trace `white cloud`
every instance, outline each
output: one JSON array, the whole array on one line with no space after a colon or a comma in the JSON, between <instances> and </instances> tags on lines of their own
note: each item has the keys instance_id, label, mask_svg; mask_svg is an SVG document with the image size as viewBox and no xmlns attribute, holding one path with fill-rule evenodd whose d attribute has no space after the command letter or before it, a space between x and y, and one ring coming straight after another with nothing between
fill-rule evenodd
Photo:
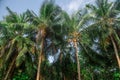
<instances>
[{"instance_id":1,"label":"white cloud","mask_svg":"<svg viewBox=\"0 0 120 80\"><path fill-rule=\"evenodd\" d=\"M68 5L68 10L70 11L74 11L78 10L78 9L80 5L80 2L81 4L83 0L72 0Z\"/></svg>"},{"instance_id":2,"label":"white cloud","mask_svg":"<svg viewBox=\"0 0 120 80\"><path fill-rule=\"evenodd\" d=\"M90 1L86 0L71 0L71 2L66 5L68 13L70 13L76 11L80 8L83 8L86 4L90 3L94 3L96 1L94 0L88 0Z\"/></svg>"},{"instance_id":3,"label":"white cloud","mask_svg":"<svg viewBox=\"0 0 120 80\"><path fill-rule=\"evenodd\" d=\"M66 11L70 14L71 14L76 11L80 8L84 8L85 6L85 4L91 3L92 4L96 1L94 0L56 0L56 3L61 6L62 9Z\"/></svg>"}]
</instances>

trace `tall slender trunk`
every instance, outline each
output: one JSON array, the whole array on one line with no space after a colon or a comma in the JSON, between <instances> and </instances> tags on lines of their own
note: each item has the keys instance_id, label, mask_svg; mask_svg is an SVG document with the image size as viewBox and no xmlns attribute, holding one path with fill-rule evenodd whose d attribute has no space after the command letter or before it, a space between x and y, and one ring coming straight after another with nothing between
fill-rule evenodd
<instances>
[{"instance_id":1,"label":"tall slender trunk","mask_svg":"<svg viewBox=\"0 0 120 80\"><path fill-rule=\"evenodd\" d=\"M42 80L42 77L40 73L41 71L41 64L43 60L43 57L44 53L43 55L44 42L44 38L42 38L41 45L41 51L40 49L39 59L37 71L37 75L36 80Z\"/></svg>"},{"instance_id":2,"label":"tall slender trunk","mask_svg":"<svg viewBox=\"0 0 120 80\"><path fill-rule=\"evenodd\" d=\"M67 80L66 77L67 76L64 76L64 80Z\"/></svg>"},{"instance_id":3,"label":"tall slender trunk","mask_svg":"<svg viewBox=\"0 0 120 80\"><path fill-rule=\"evenodd\" d=\"M15 67L15 64L16 58L18 54L16 53L12 61L9 66L6 74L4 78L4 80L8 80L8 79L12 74L13 71Z\"/></svg>"},{"instance_id":4,"label":"tall slender trunk","mask_svg":"<svg viewBox=\"0 0 120 80\"><path fill-rule=\"evenodd\" d=\"M62 65L62 61L63 55L61 51L60 54L60 58L59 56L60 64L61 65ZM61 70L60 75L62 79L63 80L63 71L61 66Z\"/></svg>"},{"instance_id":5,"label":"tall slender trunk","mask_svg":"<svg viewBox=\"0 0 120 80\"><path fill-rule=\"evenodd\" d=\"M77 40L74 40L74 45L76 53L75 51L75 53L77 62L77 66L78 76L78 80L81 80L80 73L80 64L78 55L78 51Z\"/></svg>"},{"instance_id":6,"label":"tall slender trunk","mask_svg":"<svg viewBox=\"0 0 120 80\"><path fill-rule=\"evenodd\" d=\"M8 78L10 74L10 73L14 67L16 58L11 62L11 63L9 68L5 76L4 80L8 80Z\"/></svg>"},{"instance_id":7,"label":"tall slender trunk","mask_svg":"<svg viewBox=\"0 0 120 80\"><path fill-rule=\"evenodd\" d=\"M110 36L114 49L115 54L119 68L120 70L120 58L118 54L118 50L116 46L116 44L112 36Z\"/></svg>"}]
</instances>

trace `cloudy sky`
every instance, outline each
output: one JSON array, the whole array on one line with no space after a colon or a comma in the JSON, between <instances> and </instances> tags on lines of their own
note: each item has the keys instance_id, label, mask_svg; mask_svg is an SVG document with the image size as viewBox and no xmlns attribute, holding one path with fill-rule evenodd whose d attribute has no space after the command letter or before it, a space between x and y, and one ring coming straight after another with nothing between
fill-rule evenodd
<instances>
[{"instance_id":1,"label":"cloudy sky","mask_svg":"<svg viewBox=\"0 0 120 80\"><path fill-rule=\"evenodd\" d=\"M16 12L19 13L25 12L27 9L33 10L35 13L38 13L39 9L41 5L44 0L0 0L0 20L2 20L3 16L7 15L6 7L8 6L11 10ZM86 5L84 4L93 3L94 3L95 0L55 0L56 4L57 4L62 7L62 9L68 12L69 14L74 12L75 11L79 9L77 8L82 8Z\"/></svg>"}]
</instances>

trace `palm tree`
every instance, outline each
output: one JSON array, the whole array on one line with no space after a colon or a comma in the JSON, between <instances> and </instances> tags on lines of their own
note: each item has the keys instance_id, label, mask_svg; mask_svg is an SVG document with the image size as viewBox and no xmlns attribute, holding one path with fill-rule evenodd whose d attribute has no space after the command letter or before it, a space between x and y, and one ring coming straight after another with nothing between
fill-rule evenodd
<instances>
[{"instance_id":1,"label":"palm tree","mask_svg":"<svg viewBox=\"0 0 120 80\"><path fill-rule=\"evenodd\" d=\"M46 46L47 48L47 44L45 47L46 42L46 39L49 39L49 41L51 37L55 37L54 38L57 36L62 37L60 36L61 32L63 35L63 30L61 25L63 21L62 20L60 16L61 16L61 12L62 12L61 8L59 6L55 5L53 0L48 0L44 1L44 2L41 7L39 16L38 17L35 13L34 15L34 12L28 10L27 12L26 12L29 18L29 21L30 23L35 25L36 26L36 30L37 34L36 35L37 49L39 54L38 55L38 64L37 73L36 80L42 80L42 77L40 73L41 71L41 64L45 59L45 48ZM51 42L54 43L54 40Z\"/></svg>"},{"instance_id":2,"label":"palm tree","mask_svg":"<svg viewBox=\"0 0 120 80\"><path fill-rule=\"evenodd\" d=\"M79 10L81 11L79 11L75 14L72 15L72 17L68 17L70 16L65 12L63 12L63 14L66 20L65 24L68 26L69 26L69 32L68 30L69 33L68 38L68 42L73 44L73 46L75 50L76 59L77 63L77 68L78 76L78 80L82 80L81 79L80 75L81 77L80 72L80 67L79 52L79 47L82 43L81 41L81 37L83 29L83 28L85 25L87 21L88 18L89 20L89 15L85 13L87 13L86 9L85 11ZM80 42L81 44L79 44ZM81 47L83 47L82 45Z\"/></svg>"},{"instance_id":3,"label":"palm tree","mask_svg":"<svg viewBox=\"0 0 120 80\"><path fill-rule=\"evenodd\" d=\"M30 48L33 48L34 43L28 36L30 32L29 33L27 29L31 26L26 22L27 20L27 18L25 13L21 14L22 15L17 15L17 13L13 12L7 7L7 9L9 13L9 15L5 17L5 21L2 22L2 24L6 26L3 27L4 30L2 34L2 37L0 37L7 40L4 43L2 40L1 38L1 42L6 45L1 45L1 46L5 47L3 46L7 46L8 51L5 51L4 55L7 56L4 58L6 58L4 62L4 64L8 64L9 66L7 70L6 74L4 78L4 80L7 80L8 78L12 73L15 67L15 65L16 63L16 66L20 66L23 61L25 60L25 56L27 52L29 53L33 53L32 49Z\"/></svg>"},{"instance_id":4,"label":"palm tree","mask_svg":"<svg viewBox=\"0 0 120 80\"><path fill-rule=\"evenodd\" d=\"M119 67L120 69L120 60L118 52L117 43L117 40L119 43L119 39L117 32L116 34L116 29L118 29L119 23L118 25L119 19L119 11L120 11L118 7L120 2L120 1L116 1L116 3L114 2L115 3L111 2L108 2L108 0L96 0L96 6L92 5L87 5L88 10L89 9L91 17L91 20L90 20L92 24L86 28L88 31L91 30L90 32L93 31L91 32L95 31L96 35L95 33L93 37L94 37L94 39L98 38L96 39L99 40L101 44L104 48L105 49L109 44L110 46L110 40L111 40L113 47L114 51L117 61ZM118 42L118 46L119 44Z\"/></svg>"}]
</instances>

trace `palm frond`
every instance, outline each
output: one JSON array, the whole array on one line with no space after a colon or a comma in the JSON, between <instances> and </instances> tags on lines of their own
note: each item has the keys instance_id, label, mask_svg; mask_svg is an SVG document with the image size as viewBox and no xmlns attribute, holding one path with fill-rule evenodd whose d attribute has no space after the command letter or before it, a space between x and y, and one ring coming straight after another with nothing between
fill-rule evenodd
<instances>
[{"instance_id":1,"label":"palm frond","mask_svg":"<svg viewBox=\"0 0 120 80\"><path fill-rule=\"evenodd\" d=\"M25 52L26 54L28 50L26 45L25 43L23 49L19 52L17 57L16 60L16 65L17 67L21 65L21 64L25 59Z\"/></svg>"}]
</instances>

